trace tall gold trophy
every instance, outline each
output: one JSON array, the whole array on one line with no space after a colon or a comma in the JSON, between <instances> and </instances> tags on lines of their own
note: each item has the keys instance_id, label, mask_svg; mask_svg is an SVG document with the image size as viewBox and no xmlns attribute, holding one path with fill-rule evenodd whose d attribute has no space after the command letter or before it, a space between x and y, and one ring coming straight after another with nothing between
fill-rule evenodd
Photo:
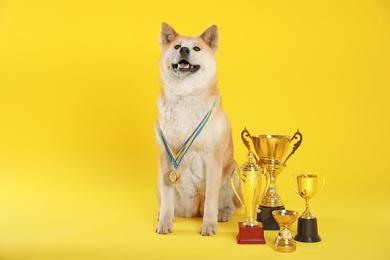
<instances>
[{"instance_id":1,"label":"tall gold trophy","mask_svg":"<svg viewBox=\"0 0 390 260\"><path fill-rule=\"evenodd\" d=\"M272 211L276 210L285 209L281 196L277 193L276 184L277 176L281 173L286 166L287 161L292 156L302 143L303 136L298 130L293 136L281 135L259 135L251 136L248 130L246 128L242 131L241 136L245 146L250 150L250 142L245 138L250 138L257 154L260 158L255 158L259 165L266 171L269 182L269 186L260 204L260 212L258 215L257 219L263 223L265 230L279 230L279 226L272 215ZM286 158L285 156L291 142L296 139L298 139L294 144L292 150Z\"/></svg>"},{"instance_id":2,"label":"tall gold trophy","mask_svg":"<svg viewBox=\"0 0 390 260\"><path fill-rule=\"evenodd\" d=\"M237 244L265 244L266 242L264 236L264 228L261 222L256 221L261 197L267 187L266 184L262 193L262 178L263 172L259 165L255 161L253 152L249 149L247 156L248 160L240 169L238 173L235 169L231 176L231 182L233 189L243 208L243 211L246 212L246 218L245 222L239 222L239 232L237 236ZM240 190L243 197L243 200L236 189L235 180L237 176L240 183Z\"/></svg>"},{"instance_id":3,"label":"tall gold trophy","mask_svg":"<svg viewBox=\"0 0 390 260\"><path fill-rule=\"evenodd\" d=\"M292 182L294 190L306 201L306 208L302 215L299 217L298 222L297 234L294 239L301 242L318 242L322 240L318 233L317 219L312 213L309 209L309 200L319 193L323 188L325 183L325 178L322 176L311 174L302 174L304 175L292 176L290 180L297 180L294 182Z\"/></svg>"}]
</instances>

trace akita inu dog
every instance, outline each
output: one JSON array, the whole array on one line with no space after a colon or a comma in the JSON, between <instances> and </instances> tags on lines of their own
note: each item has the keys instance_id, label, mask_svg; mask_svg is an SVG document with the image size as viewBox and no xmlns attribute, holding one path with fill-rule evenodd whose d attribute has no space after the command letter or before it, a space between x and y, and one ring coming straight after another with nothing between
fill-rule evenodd
<instances>
[{"instance_id":1,"label":"akita inu dog","mask_svg":"<svg viewBox=\"0 0 390 260\"><path fill-rule=\"evenodd\" d=\"M218 28L214 24L198 36L190 37L179 35L169 24L163 23L161 27L160 38L160 45L162 52L159 64L160 70L161 91L158 100L158 108L159 112L156 133L159 150L158 176L158 188L159 210L156 232L160 234L172 233L174 216L185 217L203 216L203 223L200 231L201 235L209 236L217 233L217 221L228 221L236 209L237 202L230 181L230 175L237 165L233 157L233 145L230 122L221 105L221 100L217 86L216 62L215 57L219 42Z\"/></svg>"}]
</instances>

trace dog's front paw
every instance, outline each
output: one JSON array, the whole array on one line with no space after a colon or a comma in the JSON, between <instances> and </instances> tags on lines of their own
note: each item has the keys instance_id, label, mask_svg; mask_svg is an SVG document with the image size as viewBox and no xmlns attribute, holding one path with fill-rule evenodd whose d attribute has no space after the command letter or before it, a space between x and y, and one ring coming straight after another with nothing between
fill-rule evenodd
<instances>
[{"instance_id":1,"label":"dog's front paw","mask_svg":"<svg viewBox=\"0 0 390 260\"><path fill-rule=\"evenodd\" d=\"M227 222L231 217L235 211L230 208L223 208L225 209L220 209L218 213L218 221L221 222Z\"/></svg>"},{"instance_id":2,"label":"dog's front paw","mask_svg":"<svg viewBox=\"0 0 390 260\"><path fill-rule=\"evenodd\" d=\"M171 222L162 222L160 221L156 227L156 233L161 234L165 234L172 233L173 229L173 223Z\"/></svg>"},{"instance_id":3,"label":"dog's front paw","mask_svg":"<svg viewBox=\"0 0 390 260\"><path fill-rule=\"evenodd\" d=\"M217 232L217 223L211 223L205 224L205 222L202 226L200 234L203 236L211 236L216 234Z\"/></svg>"}]
</instances>

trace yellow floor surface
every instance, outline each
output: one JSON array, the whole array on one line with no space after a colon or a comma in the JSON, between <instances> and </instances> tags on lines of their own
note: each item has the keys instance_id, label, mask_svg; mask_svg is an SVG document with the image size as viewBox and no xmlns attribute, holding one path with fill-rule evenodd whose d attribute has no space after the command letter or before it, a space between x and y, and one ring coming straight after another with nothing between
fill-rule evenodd
<instances>
[{"instance_id":1,"label":"yellow floor surface","mask_svg":"<svg viewBox=\"0 0 390 260\"><path fill-rule=\"evenodd\" d=\"M319 232L323 240L318 243L298 243L296 252L290 253L274 252L272 245L278 231L265 231L266 245L240 245L236 243L237 222L245 220L245 215L239 210L228 223L219 223L219 233L211 237L203 237L199 234L201 219L176 218L174 224L174 233L167 235L159 235L154 232L158 207L155 192L155 174L148 175L144 169L132 165L127 161L105 162L101 159L94 167L85 162L67 166L43 169L38 167L21 177L15 172L9 171L7 175L3 174L0 184L0 259L8 260L19 259L189 259L255 259L265 257L269 259L387 259L389 255L387 248L387 238L390 225L388 221L389 210L383 207L387 201L330 201L325 197L332 192L332 184L328 183L328 187L312 201L312 210L318 218ZM304 202L298 195L281 190L281 194L291 194L284 197L286 208L303 212ZM132 179L125 176L128 172L139 173L142 177ZM287 173L278 180L284 182L288 181ZM296 222L291 229L296 234ZM33 172L41 169L40 175Z\"/></svg>"}]
</instances>

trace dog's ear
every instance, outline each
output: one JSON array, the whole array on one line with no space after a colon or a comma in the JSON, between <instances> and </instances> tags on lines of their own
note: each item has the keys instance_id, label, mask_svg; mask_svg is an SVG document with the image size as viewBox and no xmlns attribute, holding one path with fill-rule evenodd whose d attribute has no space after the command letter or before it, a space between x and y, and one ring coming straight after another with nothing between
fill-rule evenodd
<instances>
[{"instance_id":1,"label":"dog's ear","mask_svg":"<svg viewBox=\"0 0 390 260\"><path fill-rule=\"evenodd\" d=\"M208 46L212 48L214 51L215 52L217 51L219 44L219 39L218 28L216 25L212 25L206 29L200 36Z\"/></svg>"},{"instance_id":2,"label":"dog's ear","mask_svg":"<svg viewBox=\"0 0 390 260\"><path fill-rule=\"evenodd\" d=\"M174 40L178 35L174 29L168 24L166 23L162 23L161 27L160 36L160 48L162 49L168 44Z\"/></svg>"}]
</instances>

